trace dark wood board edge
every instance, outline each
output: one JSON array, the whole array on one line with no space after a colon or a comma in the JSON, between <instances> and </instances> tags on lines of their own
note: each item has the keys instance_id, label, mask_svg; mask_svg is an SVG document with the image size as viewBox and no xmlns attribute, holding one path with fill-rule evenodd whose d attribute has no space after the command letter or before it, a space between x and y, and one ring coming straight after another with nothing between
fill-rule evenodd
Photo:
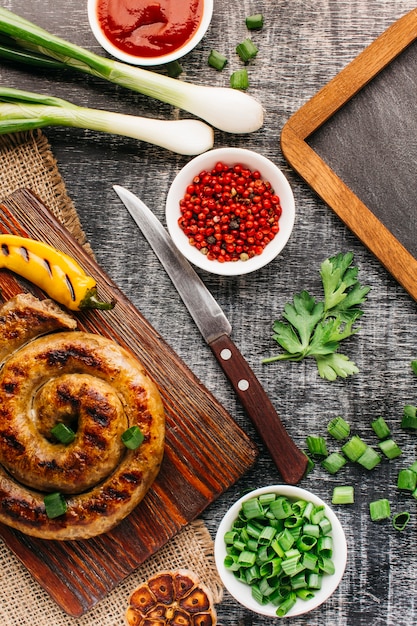
<instances>
[{"instance_id":1,"label":"dark wood board edge","mask_svg":"<svg viewBox=\"0 0 417 626\"><path fill-rule=\"evenodd\" d=\"M40 239L75 257L85 270L97 279L100 295L104 298L117 297L118 303L113 311L76 314L81 329L102 334L114 339L135 353L158 385L167 411L167 438L169 442L159 476L145 498L135 511L110 533L87 541L71 542L48 542L27 536L4 526L0 532L9 547L62 609L72 617L81 617L145 560L159 549L205 509L215 499L242 476L255 463L258 453L256 446L191 371L89 255L54 218L46 207L27 190L19 190L4 201L0 208L6 215L7 230ZM4 300L27 288L41 296L40 291L2 269L2 288ZM196 426L204 415L204 451L201 447L201 430ZM164 353L163 364L155 363L155 349ZM199 445L198 455L190 461L189 450ZM174 421L180 413L185 427L181 430ZM190 392L198 406L189 404ZM88 572L83 571L86 562L89 566ZM117 557L122 552L123 560Z\"/></svg>"},{"instance_id":2,"label":"dark wood board edge","mask_svg":"<svg viewBox=\"0 0 417 626\"><path fill-rule=\"evenodd\" d=\"M289 164L339 217L415 300L417 300L417 261L373 213L321 158L307 143L307 139L327 121L409 46L417 39L417 8L395 22L291 117L282 128L280 143L283 155Z\"/></svg>"}]
</instances>

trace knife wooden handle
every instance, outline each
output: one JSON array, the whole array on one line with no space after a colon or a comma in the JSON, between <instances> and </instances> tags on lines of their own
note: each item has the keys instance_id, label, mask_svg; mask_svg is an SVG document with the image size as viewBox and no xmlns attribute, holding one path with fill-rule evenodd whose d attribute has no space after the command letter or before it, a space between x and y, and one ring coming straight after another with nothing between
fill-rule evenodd
<instances>
[{"instance_id":1,"label":"knife wooden handle","mask_svg":"<svg viewBox=\"0 0 417 626\"><path fill-rule=\"evenodd\" d=\"M222 335L209 344L220 365L233 386L242 404L257 430L282 476L286 483L295 484L301 480L306 471L308 459L305 453L297 447L288 434L269 398L245 359L228 335Z\"/></svg>"}]
</instances>

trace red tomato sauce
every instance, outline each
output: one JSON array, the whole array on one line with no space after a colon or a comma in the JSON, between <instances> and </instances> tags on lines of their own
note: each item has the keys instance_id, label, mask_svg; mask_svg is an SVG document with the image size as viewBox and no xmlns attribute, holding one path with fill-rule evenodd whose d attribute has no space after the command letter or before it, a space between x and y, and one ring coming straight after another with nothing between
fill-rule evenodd
<instances>
[{"instance_id":1,"label":"red tomato sauce","mask_svg":"<svg viewBox=\"0 0 417 626\"><path fill-rule=\"evenodd\" d=\"M203 0L98 0L97 8L100 25L107 39L120 50L128 54L150 58L162 56L171 53L185 45L197 30L201 21L203 9Z\"/></svg>"}]
</instances>

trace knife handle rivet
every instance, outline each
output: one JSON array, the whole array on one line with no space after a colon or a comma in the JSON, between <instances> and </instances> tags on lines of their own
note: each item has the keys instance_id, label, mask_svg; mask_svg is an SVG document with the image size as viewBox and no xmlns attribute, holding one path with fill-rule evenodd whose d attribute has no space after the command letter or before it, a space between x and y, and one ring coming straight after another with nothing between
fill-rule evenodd
<instances>
[{"instance_id":1,"label":"knife handle rivet","mask_svg":"<svg viewBox=\"0 0 417 626\"><path fill-rule=\"evenodd\" d=\"M226 361L230 359L232 357L232 353L230 349L226 349L225 347L220 353L221 358Z\"/></svg>"},{"instance_id":2,"label":"knife handle rivet","mask_svg":"<svg viewBox=\"0 0 417 626\"><path fill-rule=\"evenodd\" d=\"M245 379L242 379L238 381L238 388L242 391L246 391L249 387L249 381Z\"/></svg>"}]
</instances>

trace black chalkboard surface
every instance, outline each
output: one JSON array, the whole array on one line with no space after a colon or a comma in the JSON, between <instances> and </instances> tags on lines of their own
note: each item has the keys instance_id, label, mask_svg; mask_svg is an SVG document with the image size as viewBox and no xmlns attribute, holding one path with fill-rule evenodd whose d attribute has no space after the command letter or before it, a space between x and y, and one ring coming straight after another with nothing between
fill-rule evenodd
<instances>
[{"instance_id":1,"label":"black chalkboard surface","mask_svg":"<svg viewBox=\"0 0 417 626\"><path fill-rule=\"evenodd\" d=\"M396 22L288 120L281 133L281 148L287 161L340 217L413 297L417 300L417 8Z\"/></svg>"}]
</instances>

